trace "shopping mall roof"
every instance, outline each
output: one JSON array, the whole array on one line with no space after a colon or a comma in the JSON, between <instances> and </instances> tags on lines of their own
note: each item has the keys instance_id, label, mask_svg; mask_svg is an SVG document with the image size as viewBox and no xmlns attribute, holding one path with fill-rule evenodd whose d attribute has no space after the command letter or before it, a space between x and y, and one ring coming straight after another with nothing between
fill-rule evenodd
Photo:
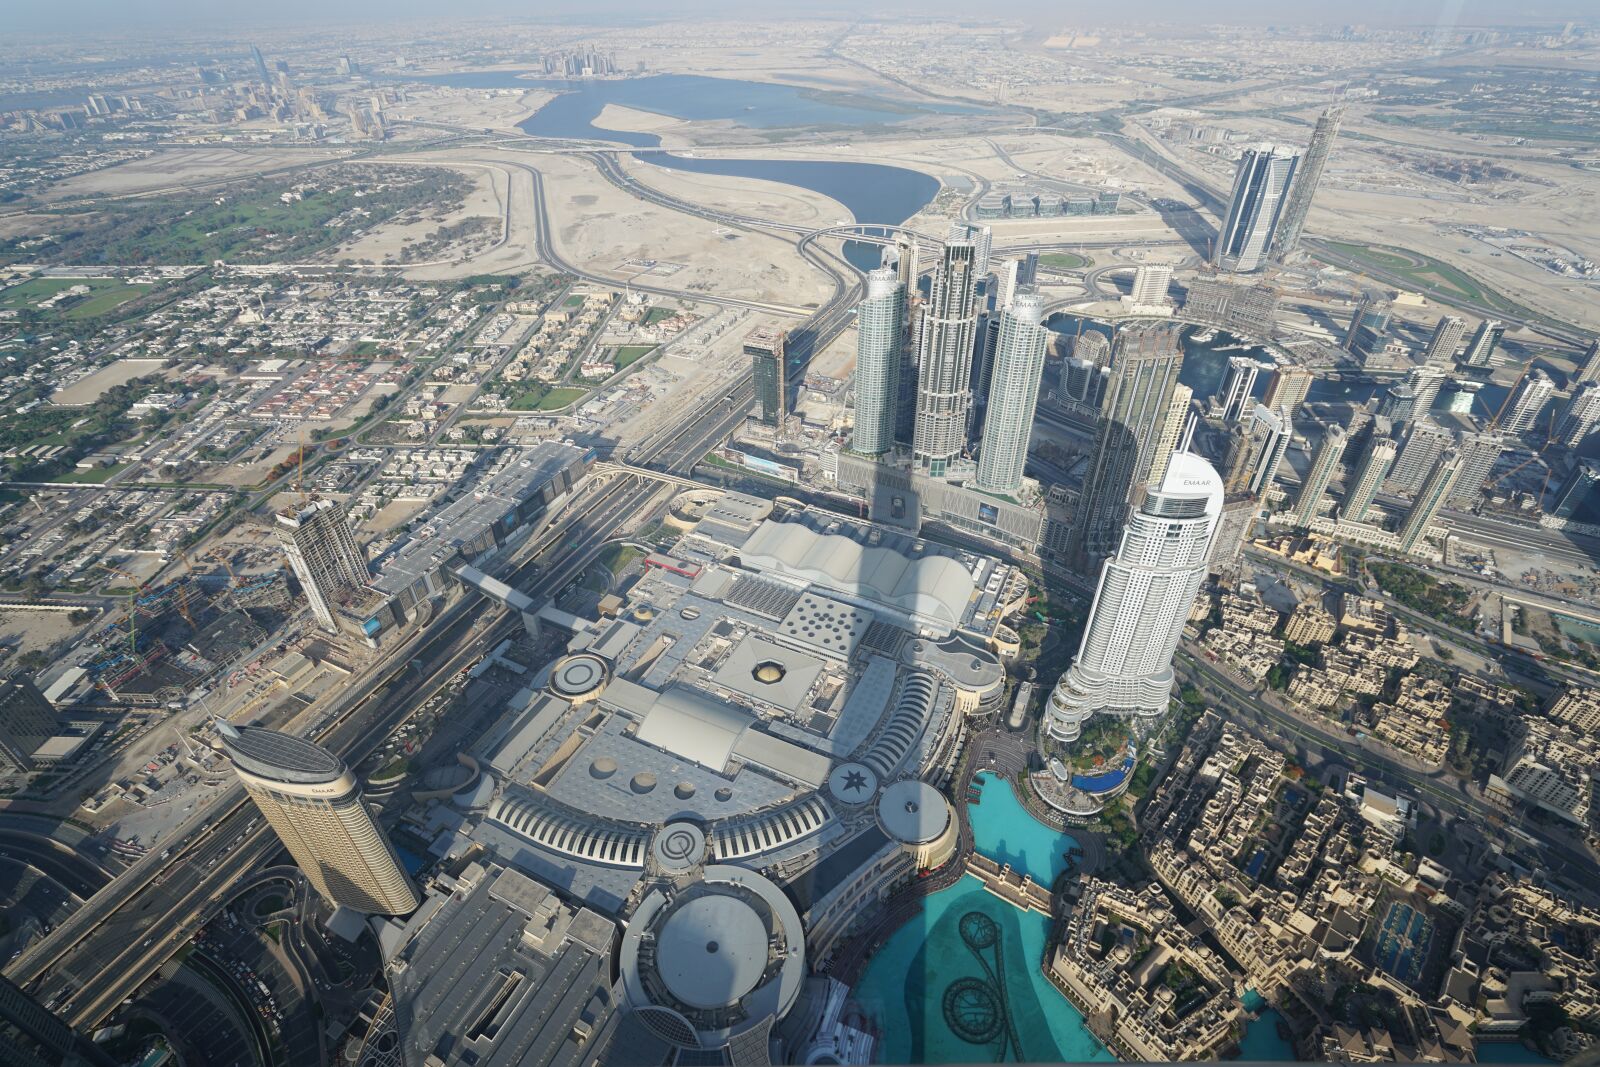
<instances>
[{"instance_id":1,"label":"shopping mall roof","mask_svg":"<svg viewBox=\"0 0 1600 1067\"><path fill-rule=\"evenodd\" d=\"M828 589L866 599L951 631L962 625L976 588L972 575L957 559L939 553L911 557L894 548L868 546L842 535L819 532L802 523L767 521L756 530L739 554L742 562L749 567L791 574Z\"/></svg>"}]
</instances>

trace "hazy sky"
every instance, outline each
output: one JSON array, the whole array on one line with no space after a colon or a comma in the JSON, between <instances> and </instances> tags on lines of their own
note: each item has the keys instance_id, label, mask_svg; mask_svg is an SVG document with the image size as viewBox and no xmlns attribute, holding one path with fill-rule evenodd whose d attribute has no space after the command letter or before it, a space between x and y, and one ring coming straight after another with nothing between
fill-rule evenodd
<instances>
[{"instance_id":1,"label":"hazy sky","mask_svg":"<svg viewBox=\"0 0 1600 1067\"><path fill-rule=\"evenodd\" d=\"M1125 0L1112 4L1099 0L1013 0L996 8L963 0L859 0L845 3L814 0L447 0L79 0L0 0L0 28L59 34L82 28L86 34L144 27L243 28L253 25L393 20L399 18L524 18L532 21L553 16L658 18L663 15L768 16L807 14L849 16L860 13L958 15L975 11L1005 18L1025 18L1049 25L1090 25L1156 19L1191 22L1427 24L1543 24L1594 16L1595 0L1225 0Z\"/></svg>"}]
</instances>

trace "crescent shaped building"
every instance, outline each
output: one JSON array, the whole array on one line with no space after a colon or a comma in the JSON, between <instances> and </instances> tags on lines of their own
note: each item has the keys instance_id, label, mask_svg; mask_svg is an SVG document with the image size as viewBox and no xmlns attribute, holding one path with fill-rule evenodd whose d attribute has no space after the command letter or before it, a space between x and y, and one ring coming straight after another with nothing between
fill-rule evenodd
<instances>
[{"instance_id":1,"label":"crescent shaped building","mask_svg":"<svg viewBox=\"0 0 1600 1067\"><path fill-rule=\"evenodd\" d=\"M390 842L366 806L358 781L341 759L315 743L270 729L218 723L218 732L242 785L314 887L327 900L368 914L406 915L417 907L418 897Z\"/></svg>"}]
</instances>

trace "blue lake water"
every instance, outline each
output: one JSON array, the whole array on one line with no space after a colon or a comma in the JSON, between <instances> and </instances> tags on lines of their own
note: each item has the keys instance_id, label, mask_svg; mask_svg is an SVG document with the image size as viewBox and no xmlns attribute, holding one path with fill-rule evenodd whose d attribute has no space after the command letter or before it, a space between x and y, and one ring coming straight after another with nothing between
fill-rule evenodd
<instances>
[{"instance_id":1,"label":"blue lake water","mask_svg":"<svg viewBox=\"0 0 1600 1067\"><path fill-rule=\"evenodd\" d=\"M1077 841L1070 835L1043 825L1029 814L1016 797L1009 783L981 772L974 780L980 791L980 802L969 805L967 811L973 832L976 850L981 854L1029 875L1039 884L1049 887L1067 867L1067 852L1077 847Z\"/></svg>"},{"instance_id":2,"label":"blue lake water","mask_svg":"<svg viewBox=\"0 0 1600 1067\"><path fill-rule=\"evenodd\" d=\"M1291 1061L1296 1059L1292 1043L1280 1036L1277 1028L1281 1018L1276 1010L1268 1009L1258 1018L1248 1024L1240 1043L1240 1059L1244 1061Z\"/></svg>"},{"instance_id":3,"label":"blue lake water","mask_svg":"<svg viewBox=\"0 0 1600 1067\"><path fill-rule=\"evenodd\" d=\"M1476 1042L1475 1055L1478 1063L1513 1064L1547 1064L1556 1062L1523 1045L1520 1041L1500 1042L1481 1041Z\"/></svg>"},{"instance_id":4,"label":"blue lake water","mask_svg":"<svg viewBox=\"0 0 1600 1067\"><path fill-rule=\"evenodd\" d=\"M419 76L407 80L464 88L497 89L546 89L561 93L518 126L528 134L546 137L609 140L641 149L657 149L661 139L653 134L609 130L593 124L608 103L688 120L729 120L748 127L838 126L860 129L907 117L905 105L883 103L875 108L871 99L803 89L792 86L685 75L663 75L611 81L529 80L512 71ZM857 162L703 157L656 151L639 153L638 158L669 169L780 182L814 191L839 201L853 222L898 226L927 205L941 188L937 179L907 168ZM879 247L851 242L845 246L845 256L857 269L868 270L879 265ZM971 110L957 105L919 105L913 110L951 112Z\"/></svg>"},{"instance_id":5,"label":"blue lake water","mask_svg":"<svg viewBox=\"0 0 1600 1067\"><path fill-rule=\"evenodd\" d=\"M1082 1017L1040 971L1050 919L1035 912L1022 912L986 891L978 879L970 875L926 900L922 914L896 932L873 957L851 995L874 1018L881 1038L874 1061L893 1064L1016 1061L1050 1062L1107 1061L1115 1059L1084 1027Z\"/></svg>"}]
</instances>

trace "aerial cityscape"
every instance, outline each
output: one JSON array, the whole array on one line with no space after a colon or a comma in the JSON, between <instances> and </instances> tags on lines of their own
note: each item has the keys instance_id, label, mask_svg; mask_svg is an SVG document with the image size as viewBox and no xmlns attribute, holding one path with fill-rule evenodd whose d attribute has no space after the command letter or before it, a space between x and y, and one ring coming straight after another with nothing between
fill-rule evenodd
<instances>
[{"instance_id":1,"label":"aerial cityscape","mask_svg":"<svg viewBox=\"0 0 1600 1067\"><path fill-rule=\"evenodd\" d=\"M742 7L322 4L249 11L180 2L21 1L0 15L0 1055L4 1067L540 1067L1136 1061L1600 1063L1600 18L1584 4L1258 5Z\"/></svg>"}]
</instances>

